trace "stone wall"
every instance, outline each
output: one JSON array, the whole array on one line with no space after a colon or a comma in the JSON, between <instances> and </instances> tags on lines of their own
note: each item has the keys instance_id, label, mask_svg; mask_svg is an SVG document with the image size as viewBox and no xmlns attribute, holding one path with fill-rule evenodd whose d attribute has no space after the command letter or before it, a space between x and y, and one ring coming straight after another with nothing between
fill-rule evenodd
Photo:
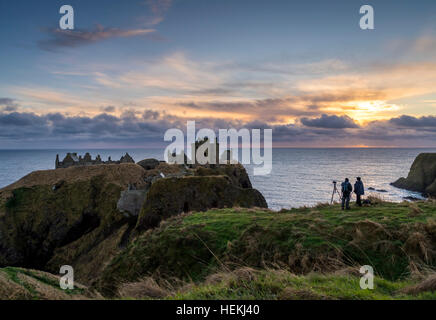
<instances>
[{"instance_id":1,"label":"stone wall","mask_svg":"<svg viewBox=\"0 0 436 320\"><path fill-rule=\"evenodd\" d=\"M86 153L84 157L80 156L81 155L77 156L77 153L67 153L66 157L61 161L59 161L59 155L56 156L55 169L63 168L67 168L73 166L85 166L89 165L108 164L132 163L136 163L135 162L132 157L127 153L123 156L117 161L112 161L110 156L107 161L102 161L102 160L99 154L94 160L89 153Z\"/></svg>"}]
</instances>

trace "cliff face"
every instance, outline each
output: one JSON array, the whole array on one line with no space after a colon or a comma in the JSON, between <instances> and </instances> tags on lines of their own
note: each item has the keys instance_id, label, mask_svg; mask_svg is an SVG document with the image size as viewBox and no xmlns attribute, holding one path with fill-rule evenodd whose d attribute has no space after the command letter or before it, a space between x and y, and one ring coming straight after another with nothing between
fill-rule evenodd
<instances>
[{"instance_id":1,"label":"cliff face","mask_svg":"<svg viewBox=\"0 0 436 320\"><path fill-rule=\"evenodd\" d=\"M247 173L242 166L222 166L215 168L203 168L187 169L183 166L162 163L153 169L147 170L137 164L125 164L90 166L34 172L5 188L0 190L0 267L14 266L42 270L58 274L61 265L72 265L78 281L90 286L97 280L107 263L128 245L132 234L137 234L158 225L160 221L168 217L192 210L201 211L211 208L239 206L244 207L267 207L265 200L257 190L252 189Z\"/></svg>"},{"instance_id":2,"label":"cliff face","mask_svg":"<svg viewBox=\"0 0 436 320\"><path fill-rule=\"evenodd\" d=\"M104 261L117 253L124 237L129 229L129 223L135 224L117 210L117 201L122 190L127 188L128 184L140 183L145 170L134 164L124 165L96 166L90 167L61 169L33 173L14 184L0 191L3 200L0 204L0 266L17 266L48 271L58 274L61 265L73 265L77 278L86 283L90 283L97 277L103 266Z\"/></svg>"},{"instance_id":3,"label":"cliff face","mask_svg":"<svg viewBox=\"0 0 436 320\"><path fill-rule=\"evenodd\" d=\"M161 221L170 217L184 212L197 211L205 211L210 208L239 207L261 207L266 208L267 204L264 198L260 192L254 189L248 188L243 188L232 182L231 178L226 175L216 175L214 176L198 176L176 177L159 180L153 184L147 194L147 198L140 213L137 225L135 230L139 230L147 229L158 226Z\"/></svg>"},{"instance_id":4,"label":"cliff face","mask_svg":"<svg viewBox=\"0 0 436 320\"><path fill-rule=\"evenodd\" d=\"M412 165L407 178L401 178L391 184L394 186L400 188L423 193L425 195L432 196L436 196L436 153L422 153L417 156Z\"/></svg>"}]
</instances>

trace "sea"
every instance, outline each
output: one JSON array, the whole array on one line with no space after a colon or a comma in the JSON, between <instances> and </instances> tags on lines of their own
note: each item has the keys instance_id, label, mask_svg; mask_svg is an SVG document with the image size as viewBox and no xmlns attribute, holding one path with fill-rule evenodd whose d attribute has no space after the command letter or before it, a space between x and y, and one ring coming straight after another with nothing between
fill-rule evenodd
<instances>
[{"instance_id":1,"label":"sea","mask_svg":"<svg viewBox=\"0 0 436 320\"><path fill-rule=\"evenodd\" d=\"M388 201L398 202L403 201L405 197L422 198L420 194L396 188L389 183L406 176L415 157L422 152L436 152L436 149L384 148L273 148L272 153L272 170L270 174L262 176L253 176L253 165L246 165L247 171L254 187L262 193L267 201L269 208L276 210L307 206L313 206L319 203L330 202L333 191L333 181L338 181L338 186L347 176L354 185L355 177L361 177L366 189L366 195L375 194ZM88 152L94 157L99 154L105 161L110 155L114 161L127 152L137 161L148 158L164 159L164 149L156 149L109 149L55 150L0 150L0 188L7 186L29 173L36 170L54 169L56 155L59 154L61 161L67 152L76 152L83 155ZM335 195L334 200L338 201L339 196Z\"/></svg>"}]
</instances>

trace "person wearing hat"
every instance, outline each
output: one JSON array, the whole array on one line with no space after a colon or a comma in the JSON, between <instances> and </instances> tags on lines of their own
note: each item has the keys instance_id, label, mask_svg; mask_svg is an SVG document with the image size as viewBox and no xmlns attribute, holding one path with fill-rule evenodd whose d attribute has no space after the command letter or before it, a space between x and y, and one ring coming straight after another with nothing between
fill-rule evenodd
<instances>
[{"instance_id":1,"label":"person wearing hat","mask_svg":"<svg viewBox=\"0 0 436 320\"><path fill-rule=\"evenodd\" d=\"M356 195L356 205L361 206L362 206L361 196L365 195L364 194L364 186L362 180L361 182L361 177L356 177L357 180L354 185L354 192Z\"/></svg>"}]
</instances>

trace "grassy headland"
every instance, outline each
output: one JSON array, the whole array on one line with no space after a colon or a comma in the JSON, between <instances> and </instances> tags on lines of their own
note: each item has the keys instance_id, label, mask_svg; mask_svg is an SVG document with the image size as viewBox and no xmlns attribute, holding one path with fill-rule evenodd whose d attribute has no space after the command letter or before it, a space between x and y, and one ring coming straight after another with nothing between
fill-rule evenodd
<instances>
[{"instance_id":1,"label":"grassy headland","mask_svg":"<svg viewBox=\"0 0 436 320\"><path fill-rule=\"evenodd\" d=\"M265 209L246 209L238 208L210 210L206 212L186 214L168 219L158 227L141 235L113 260L103 273L99 286L104 294L117 294L120 287L123 297L133 288L154 288L149 296L172 298L264 298L272 299L289 297L324 298L411 298L401 291L410 292L411 288L430 275L436 265L436 205L434 201L387 203L374 199L371 206L342 211L338 205L321 205L311 208L300 208L275 212ZM376 287L374 291L360 289L358 268L363 265L373 266L376 276ZM429 288L412 297L436 298ZM237 285L241 270L249 275L245 285Z\"/></svg>"}]
</instances>

